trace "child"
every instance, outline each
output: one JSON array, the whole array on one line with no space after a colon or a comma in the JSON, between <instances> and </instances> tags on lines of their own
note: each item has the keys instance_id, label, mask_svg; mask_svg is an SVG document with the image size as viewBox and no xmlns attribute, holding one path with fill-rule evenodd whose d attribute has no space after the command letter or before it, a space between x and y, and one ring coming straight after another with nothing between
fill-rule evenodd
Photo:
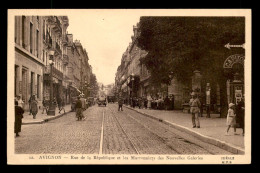
<instances>
[{"instance_id":1,"label":"child","mask_svg":"<svg viewBox=\"0 0 260 173\"><path fill-rule=\"evenodd\" d=\"M231 103L229 104L229 108L227 116L227 128L226 135L229 135L228 132L231 126L235 127L234 128L234 135L236 135L236 115L234 111L235 109L235 104Z\"/></svg>"}]
</instances>

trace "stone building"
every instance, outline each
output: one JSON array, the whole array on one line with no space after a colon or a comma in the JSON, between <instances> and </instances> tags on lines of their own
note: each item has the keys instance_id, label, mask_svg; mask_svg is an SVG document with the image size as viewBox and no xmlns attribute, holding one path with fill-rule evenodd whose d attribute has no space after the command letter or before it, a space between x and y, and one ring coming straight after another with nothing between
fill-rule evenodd
<instances>
[{"instance_id":1,"label":"stone building","mask_svg":"<svg viewBox=\"0 0 260 173\"><path fill-rule=\"evenodd\" d=\"M89 94L88 91L88 87L90 83L90 66L88 60L89 60L88 55L86 51L83 47L79 40L75 40L75 42L74 43L76 48L79 53L80 69L80 87L79 87L82 93L86 96L90 95Z\"/></svg>"},{"instance_id":2,"label":"stone building","mask_svg":"<svg viewBox=\"0 0 260 173\"><path fill-rule=\"evenodd\" d=\"M47 61L44 54L43 38L42 36L44 32L43 29L44 24L43 23L43 17L39 16L15 16L15 76L15 95L21 95L21 96L25 103L24 105L24 109L27 110L29 109L28 101L31 95L35 94L40 106L43 96L42 97L43 86L43 68Z\"/></svg>"},{"instance_id":3,"label":"stone building","mask_svg":"<svg viewBox=\"0 0 260 173\"><path fill-rule=\"evenodd\" d=\"M80 80L81 82L80 73L80 66L81 68L80 59L80 55L73 41L73 36L72 34L68 34L68 39L67 54L69 58L68 67L67 66L68 70L69 86L69 92L70 98L76 96L80 93Z\"/></svg>"},{"instance_id":4,"label":"stone building","mask_svg":"<svg viewBox=\"0 0 260 173\"><path fill-rule=\"evenodd\" d=\"M67 75L67 71L68 59L66 46L68 41L67 36L67 28L69 25L68 16L43 16L43 43L44 47L43 51L46 61L46 63L43 69L44 75L43 94L47 101L50 97L50 80L53 80L53 97L60 97L67 101L67 80L65 80ZM53 79L50 78L50 64L48 63L50 51L54 51L53 62L53 69L52 67L53 75Z\"/></svg>"},{"instance_id":5,"label":"stone building","mask_svg":"<svg viewBox=\"0 0 260 173\"><path fill-rule=\"evenodd\" d=\"M138 28L138 24L135 26L133 26L133 30L134 34L131 38L132 38L132 42L130 43L129 44L126 50L122 56L121 63L117 70L115 80L115 85L118 91L116 92L121 92L126 99L127 97L127 102L129 102L129 98L132 97L137 97L144 96L145 93L142 86L141 85L140 80L142 76L142 65L140 61L140 59L146 55L146 52L140 49L137 45Z\"/></svg>"},{"instance_id":6,"label":"stone building","mask_svg":"<svg viewBox=\"0 0 260 173\"><path fill-rule=\"evenodd\" d=\"M78 95L83 92L88 93L87 86L90 82L90 75L92 71L91 67L88 62L89 58L87 52L83 47L79 41L73 42L73 35L66 32L69 25L69 20L67 16L16 16L15 21L15 95L21 95L25 103L24 107L26 111L30 108L28 102L31 95L35 95L41 109L43 96L46 100L50 100L50 81L53 80L53 97L60 97L64 99L65 103L69 104L71 102L71 98ZM50 76L51 67L50 62L51 52L54 52L52 69L53 77Z\"/></svg>"}]
</instances>

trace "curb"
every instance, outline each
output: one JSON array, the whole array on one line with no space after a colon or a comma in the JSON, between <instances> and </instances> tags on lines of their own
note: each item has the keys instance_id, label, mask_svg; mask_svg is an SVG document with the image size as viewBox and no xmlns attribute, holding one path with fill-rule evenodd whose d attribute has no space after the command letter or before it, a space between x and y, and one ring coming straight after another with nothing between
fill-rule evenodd
<instances>
[{"instance_id":1,"label":"curb","mask_svg":"<svg viewBox=\"0 0 260 173\"><path fill-rule=\"evenodd\" d=\"M197 138L204 142L214 145L218 147L234 154L238 154L240 155L245 154L245 153L244 149L241 148L228 143L211 137L204 135L201 134L197 132L193 131L186 127L170 122L166 120L161 119L153 116L146 113L144 113L134 109L127 106L123 106L129 109L133 110L143 115L156 120L177 129L192 135Z\"/></svg>"},{"instance_id":2,"label":"curb","mask_svg":"<svg viewBox=\"0 0 260 173\"><path fill-rule=\"evenodd\" d=\"M66 112L62 114L55 116L50 117L48 118L44 118L43 120L35 122L23 122L22 125L26 125L37 124L42 124L55 119L62 117L62 116L67 114L71 112L71 110L68 112Z\"/></svg>"}]
</instances>

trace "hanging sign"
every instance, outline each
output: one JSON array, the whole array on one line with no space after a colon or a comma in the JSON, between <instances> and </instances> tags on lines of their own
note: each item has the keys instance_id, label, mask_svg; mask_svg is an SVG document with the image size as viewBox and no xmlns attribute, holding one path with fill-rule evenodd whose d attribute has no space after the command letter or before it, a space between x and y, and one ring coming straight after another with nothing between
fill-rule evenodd
<instances>
[{"instance_id":1,"label":"hanging sign","mask_svg":"<svg viewBox=\"0 0 260 173\"><path fill-rule=\"evenodd\" d=\"M228 57L225 61L223 65L223 68L232 68L235 63L239 63L244 66L244 61L245 57L244 55L236 54L234 55L232 55Z\"/></svg>"}]
</instances>

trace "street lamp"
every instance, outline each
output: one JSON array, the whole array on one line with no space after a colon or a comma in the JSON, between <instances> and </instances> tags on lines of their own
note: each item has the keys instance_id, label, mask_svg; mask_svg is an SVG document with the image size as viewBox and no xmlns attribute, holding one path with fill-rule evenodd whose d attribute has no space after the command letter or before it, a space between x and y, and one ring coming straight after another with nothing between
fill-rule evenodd
<instances>
[{"instance_id":1,"label":"street lamp","mask_svg":"<svg viewBox=\"0 0 260 173\"><path fill-rule=\"evenodd\" d=\"M48 115L55 115L55 108L56 108L54 104L53 106L53 63L54 65L53 58L54 52L52 49L50 52L49 50L49 54L50 58L49 56L50 71L50 99L49 108L47 114Z\"/></svg>"}]
</instances>

